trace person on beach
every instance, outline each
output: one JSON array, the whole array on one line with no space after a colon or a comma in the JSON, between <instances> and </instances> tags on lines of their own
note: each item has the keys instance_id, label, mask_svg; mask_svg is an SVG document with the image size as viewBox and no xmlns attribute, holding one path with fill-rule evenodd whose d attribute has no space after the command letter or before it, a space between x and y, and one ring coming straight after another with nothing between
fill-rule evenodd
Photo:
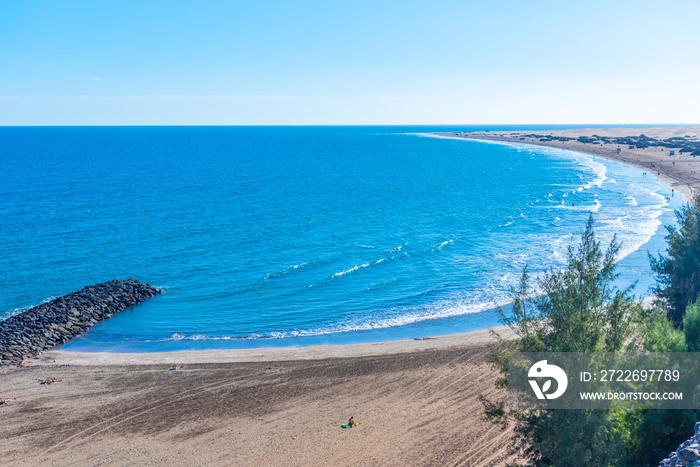
<instances>
[{"instance_id":1,"label":"person on beach","mask_svg":"<svg viewBox=\"0 0 700 467\"><path fill-rule=\"evenodd\" d=\"M9 403L10 402L14 402L15 400L15 398L11 398L7 399L4 399L0 400L0 405L4 405Z\"/></svg>"},{"instance_id":2,"label":"person on beach","mask_svg":"<svg viewBox=\"0 0 700 467\"><path fill-rule=\"evenodd\" d=\"M53 379L48 379L42 382L39 383L41 384L50 384L63 381L60 379L55 379L51 378Z\"/></svg>"},{"instance_id":3,"label":"person on beach","mask_svg":"<svg viewBox=\"0 0 700 467\"><path fill-rule=\"evenodd\" d=\"M353 418L352 416L349 418L348 425L351 428L355 426L354 416Z\"/></svg>"}]
</instances>

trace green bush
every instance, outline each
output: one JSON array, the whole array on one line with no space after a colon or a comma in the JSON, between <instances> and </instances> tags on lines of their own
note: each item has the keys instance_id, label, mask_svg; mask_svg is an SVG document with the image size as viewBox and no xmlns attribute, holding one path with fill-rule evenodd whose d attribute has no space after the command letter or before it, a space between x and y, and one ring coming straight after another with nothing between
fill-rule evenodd
<instances>
[{"instance_id":1,"label":"green bush","mask_svg":"<svg viewBox=\"0 0 700 467\"><path fill-rule=\"evenodd\" d=\"M668 245L666 255L659 255L657 259L649 254L652 269L656 274L657 284L655 290L656 295L662 300L672 321L678 326L682 323L687 305L697 299L700 292L700 194L693 199L691 204L685 205L676 211L676 215L678 226L666 226L668 233L666 237Z\"/></svg>"},{"instance_id":2,"label":"green bush","mask_svg":"<svg viewBox=\"0 0 700 467\"><path fill-rule=\"evenodd\" d=\"M508 387L508 361L510 352L682 352L700 347L700 303L691 305L683 320L684 330L678 329L663 309L644 310L631 296L630 288L621 290L615 287L615 261L621 245L614 239L604 252L595 237L591 215L578 247L569 247L566 267L560 271L548 270L538 281L537 294L531 289L528 271L524 269L519 287L514 292L514 305L509 316L501 310L501 321L513 330L517 339L499 339L492 349L492 361L503 376L497 380L497 387ZM606 410L508 410L504 401L494 402L482 396L487 416L496 420L516 420L515 431L522 454L534 466L570 466L588 465L618 467L654 465L688 436L688 432L700 415L700 411L650 410L619 406ZM699 197L694 207L683 210L678 215L682 225L679 231L669 228L669 255L655 261L658 272L666 272L668 280L662 290L670 303L679 287L676 278L694 274L691 266L684 263L691 258L685 254L696 248Z\"/></svg>"},{"instance_id":3,"label":"green bush","mask_svg":"<svg viewBox=\"0 0 700 467\"><path fill-rule=\"evenodd\" d=\"M685 337L683 332L675 328L672 322L666 318L665 314L661 309L656 308L647 316L643 320L640 326L643 337L643 349L649 352L684 352L686 349L686 344Z\"/></svg>"},{"instance_id":4,"label":"green bush","mask_svg":"<svg viewBox=\"0 0 700 467\"><path fill-rule=\"evenodd\" d=\"M519 339L515 341L502 340L494 347L493 360L504 376L497 384L507 385L508 355L510 351L594 352L619 351L632 334L631 317L640 315L639 308L629 293L630 289L619 290L614 284L616 261L621 245L614 239L604 251L595 237L591 215L578 246L568 248L566 268L560 271L548 270L538 282L539 294L535 295L530 288L527 267L523 272L519 288L514 291L514 304L510 316L501 311L501 320L515 332ZM503 404L490 402L484 398L487 413L494 418L510 417L520 421L514 429L525 449L524 454L533 465L578 466L582 465L613 466L628 465L629 453L627 448L630 430L609 410L555 410L507 411Z\"/></svg>"},{"instance_id":5,"label":"green bush","mask_svg":"<svg viewBox=\"0 0 700 467\"><path fill-rule=\"evenodd\" d=\"M697 301L687 307L685 315L683 319L683 329L688 351L695 352L700 351L700 301Z\"/></svg>"}]
</instances>

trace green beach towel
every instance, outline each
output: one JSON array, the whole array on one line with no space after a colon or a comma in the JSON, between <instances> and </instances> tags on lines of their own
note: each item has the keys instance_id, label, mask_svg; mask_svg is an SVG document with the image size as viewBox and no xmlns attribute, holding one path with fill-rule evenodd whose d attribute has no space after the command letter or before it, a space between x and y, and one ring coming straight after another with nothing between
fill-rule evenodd
<instances>
[{"instance_id":1,"label":"green beach towel","mask_svg":"<svg viewBox=\"0 0 700 467\"><path fill-rule=\"evenodd\" d=\"M360 424L358 423L360 422L356 422L352 424L352 426L349 424L345 424L341 425L341 428L349 428L354 427Z\"/></svg>"}]
</instances>

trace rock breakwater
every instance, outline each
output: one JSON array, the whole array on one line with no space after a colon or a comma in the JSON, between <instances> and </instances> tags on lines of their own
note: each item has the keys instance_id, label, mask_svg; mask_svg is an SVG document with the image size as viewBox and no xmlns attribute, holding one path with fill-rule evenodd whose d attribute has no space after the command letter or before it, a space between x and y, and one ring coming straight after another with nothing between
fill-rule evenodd
<instances>
[{"instance_id":1,"label":"rock breakwater","mask_svg":"<svg viewBox=\"0 0 700 467\"><path fill-rule=\"evenodd\" d=\"M161 290L134 280L113 280L102 284L86 287L81 290L34 307L0 322L0 361L14 361L30 358L61 344L83 333L93 325L111 317L116 313L161 293Z\"/></svg>"},{"instance_id":2,"label":"rock breakwater","mask_svg":"<svg viewBox=\"0 0 700 467\"><path fill-rule=\"evenodd\" d=\"M663 460L659 465L661 467L687 467L700 465L700 422L697 422L694 428L695 435L680 445L678 449L674 452L670 453L669 457Z\"/></svg>"}]
</instances>

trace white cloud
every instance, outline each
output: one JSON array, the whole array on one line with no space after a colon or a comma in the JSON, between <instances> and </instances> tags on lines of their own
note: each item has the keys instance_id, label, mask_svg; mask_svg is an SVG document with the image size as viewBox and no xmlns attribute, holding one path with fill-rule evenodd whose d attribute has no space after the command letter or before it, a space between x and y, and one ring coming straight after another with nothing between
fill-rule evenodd
<instances>
[{"instance_id":1,"label":"white cloud","mask_svg":"<svg viewBox=\"0 0 700 467\"><path fill-rule=\"evenodd\" d=\"M101 81L102 79L98 77L94 77L92 78L91 79L91 80L96 81Z\"/></svg>"}]
</instances>

